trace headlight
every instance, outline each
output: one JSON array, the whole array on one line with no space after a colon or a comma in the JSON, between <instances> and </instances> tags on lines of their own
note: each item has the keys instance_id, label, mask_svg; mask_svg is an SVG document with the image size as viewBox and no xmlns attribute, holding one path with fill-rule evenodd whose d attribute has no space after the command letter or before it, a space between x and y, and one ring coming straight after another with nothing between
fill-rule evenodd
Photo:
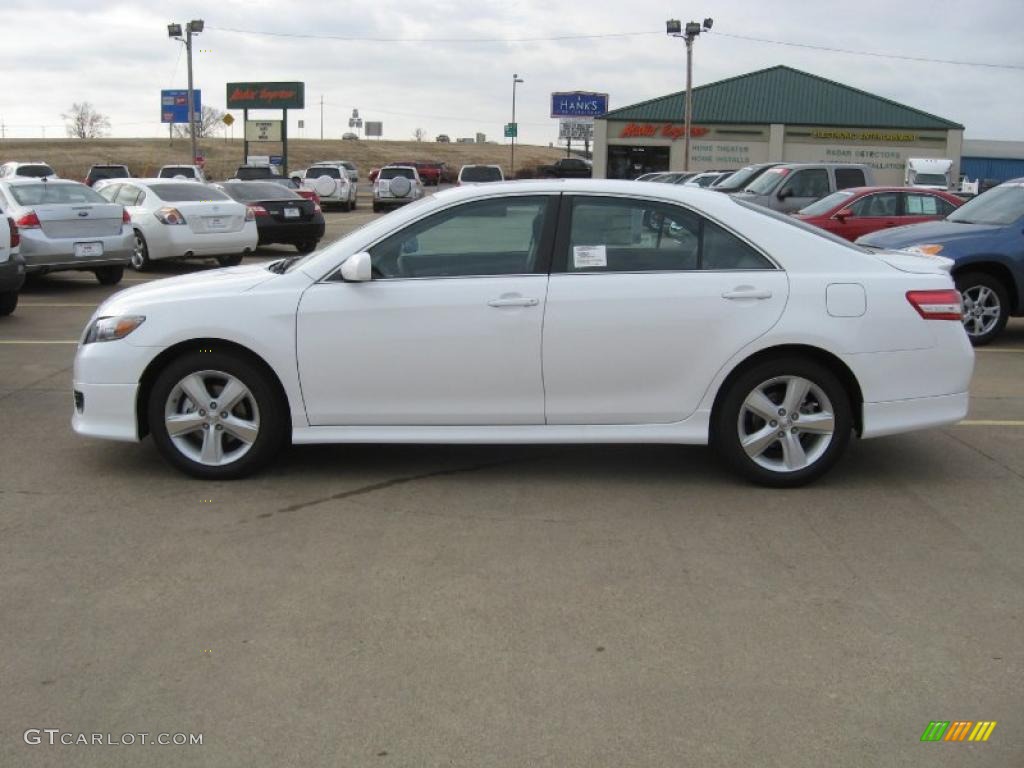
<instances>
[{"instance_id":1,"label":"headlight","mask_svg":"<svg viewBox=\"0 0 1024 768\"><path fill-rule=\"evenodd\" d=\"M908 247L902 250L920 255L929 256L936 256L943 250L943 246L939 244L921 244Z\"/></svg>"},{"instance_id":2,"label":"headlight","mask_svg":"<svg viewBox=\"0 0 1024 768\"><path fill-rule=\"evenodd\" d=\"M117 340L124 338L140 326L145 320L145 316L110 316L97 318L89 327L83 340L83 344L98 342Z\"/></svg>"}]
</instances>

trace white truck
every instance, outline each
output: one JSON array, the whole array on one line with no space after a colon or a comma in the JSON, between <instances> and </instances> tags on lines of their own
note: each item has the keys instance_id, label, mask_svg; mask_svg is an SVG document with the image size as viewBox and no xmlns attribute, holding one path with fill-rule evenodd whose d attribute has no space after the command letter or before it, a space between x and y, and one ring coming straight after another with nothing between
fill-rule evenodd
<instances>
[{"instance_id":1,"label":"white truck","mask_svg":"<svg viewBox=\"0 0 1024 768\"><path fill-rule=\"evenodd\" d=\"M944 158L907 158L905 169L904 186L948 190L952 189L953 183L951 176L953 164L953 160Z\"/></svg>"}]
</instances>

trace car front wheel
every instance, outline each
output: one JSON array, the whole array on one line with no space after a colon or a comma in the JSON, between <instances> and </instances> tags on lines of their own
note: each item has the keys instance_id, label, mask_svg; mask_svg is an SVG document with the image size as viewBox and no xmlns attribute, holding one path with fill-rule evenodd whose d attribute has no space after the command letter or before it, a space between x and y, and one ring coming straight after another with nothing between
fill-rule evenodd
<instances>
[{"instance_id":1,"label":"car front wheel","mask_svg":"<svg viewBox=\"0 0 1024 768\"><path fill-rule=\"evenodd\" d=\"M846 449L853 427L849 396L836 376L826 368L812 361L796 358L780 358L755 365L742 373L733 381L716 411L712 440L730 465L748 479L759 484L776 487L796 487L813 481L830 469Z\"/></svg>"},{"instance_id":2,"label":"car front wheel","mask_svg":"<svg viewBox=\"0 0 1024 768\"><path fill-rule=\"evenodd\" d=\"M963 306L963 323L969 339L974 346L982 346L991 342L1005 327L1009 318L1009 304L1007 291L1000 281L985 273L976 272L962 274L956 278L956 286L961 295Z\"/></svg>"},{"instance_id":3,"label":"car front wheel","mask_svg":"<svg viewBox=\"0 0 1024 768\"><path fill-rule=\"evenodd\" d=\"M202 479L222 480L243 477L261 468L278 453L286 437L285 405L276 391L269 375L257 365L241 356L228 352L197 351L176 359L158 375L151 390L147 410L151 433L160 452L170 463L186 473Z\"/></svg>"}]
</instances>

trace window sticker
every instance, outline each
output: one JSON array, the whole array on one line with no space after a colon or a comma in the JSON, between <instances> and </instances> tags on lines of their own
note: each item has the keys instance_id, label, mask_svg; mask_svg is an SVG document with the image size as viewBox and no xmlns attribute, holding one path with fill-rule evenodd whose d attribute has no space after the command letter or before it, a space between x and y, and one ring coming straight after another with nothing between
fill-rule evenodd
<instances>
[{"instance_id":1,"label":"window sticker","mask_svg":"<svg viewBox=\"0 0 1024 768\"><path fill-rule=\"evenodd\" d=\"M602 268L607 267L606 245L590 245L586 246L573 246L573 265L575 269L588 268Z\"/></svg>"}]
</instances>

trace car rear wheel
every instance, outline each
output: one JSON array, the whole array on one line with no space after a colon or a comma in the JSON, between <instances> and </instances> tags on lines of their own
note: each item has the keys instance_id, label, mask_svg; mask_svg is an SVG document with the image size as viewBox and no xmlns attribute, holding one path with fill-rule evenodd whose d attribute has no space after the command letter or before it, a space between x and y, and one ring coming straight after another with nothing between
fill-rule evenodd
<instances>
[{"instance_id":1,"label":"car rear wheel","mask_svg":"<svg viewBox=\"0 0 1024 768\"><path fill-rule=\"evenodd\" d=\"M298 252L304 254L313 252L317 248L318 241L314 240L307 240L309 241L304 241L294 244Z\"/></svg>"},{"instance_id":2,"label":"car rear wheel","mask_svg":"<svg viewBox=\"0 0 1024 768\"><path fill-rule=\"evenodd\" d=\"M974 346L982 346L991 342L1005 327L1009 318L1009 303L1007 291L1000 281L985 273L975 272L956 276L956 286L961 295L963 306L963 323L969 339Z\"/></svg>"},{"instance_id":3,"label":"car rear wheel","mask_svg":"<svg viewBox=\"0 0 1024 768\"><path fill-rule=\"evenodd\" d=\"M222 267L232 267L241 264L243 258L243 254L236 254L224 255L216 257L218 264Z\"/></svg>"},{"instance_id":4,"label":"car rear wheel","mask_svg":"<svg viewBox=\"0 0 1024 768\"><path fill-rule=\"evenodd\" d=\"M0 316L10 316L14 311L18 302L18 291L7 291L5 292L0 292Z\"/></svg>"},{"instance_id":5,"label":"car rear wheel","mask_svg":"<svg viewBox=\"0 0 1024 768\"><path fill-rule=\"evenodd\" d=\"M157 447L166 460L179 469L195 477L220 480L243 477L261 468L277 454L286 439L285 405L277 393L268 374L244 357L228 352L196 352L177 358L157 376L151 391L147 408L150 429Z\"/></svg>"},{"instance_id":6,"label":"car rear wheel","mask_svg":"<svg viewBox=\"0 0 1024 768\"><path fill-rule=\"evenodd\" d=\"M135 243L131 258L131 264L136 271L144 271L150 267L151 263L149 256L147 243L143 234L139 230L135 230Z\"/></svg>"},{"instance_id":7,"label":"car rear wheel","mask_svg":"<svg viewBox=\"0 0 1024 768\"><path fill-rule=\"evenodd\" d=\"M93 270L97 280L102 285L116 285L123 279L124 269L122 266L105 266Z\"/></svg>"},{"instance_id":8,"label":"car rear wheel","mask_svg":"<svg viewBox=\"0 0 1024 768\"><path fill-rule=\"evenodd\" d=\"M727 462L742 475L755 483L776 487L796 487L817 479L835 464L847 447L853 426L848 393L833 373L815 362L796 357L786 357L760 363L743 372L733 381L716 411L712 440Z\"/></svg>"}]
</instances>

